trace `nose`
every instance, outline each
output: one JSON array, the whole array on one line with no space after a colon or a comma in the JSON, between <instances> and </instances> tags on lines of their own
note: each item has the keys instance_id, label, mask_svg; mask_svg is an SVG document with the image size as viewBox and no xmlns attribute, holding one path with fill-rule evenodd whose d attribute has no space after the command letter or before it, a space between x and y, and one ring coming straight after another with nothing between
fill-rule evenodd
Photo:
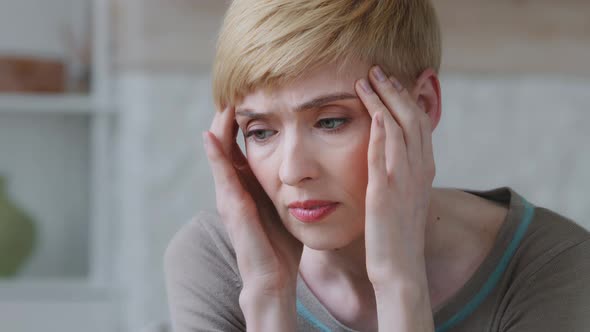
<instances>
[{"instance_id":1,"label":"nose","mask_svg":"<svg viewBox=\"0 0 590 332\"><path fill-rule=\"evenodd\" d=\"M306 143L304 137L295 138L295 135L286 137L283 144L282 159L279 172L279 177L282 183L292 186L296 186L303 182L318 178L320 170L317 158L320 152L312 144Z\"/></svg>"}]
</instances>

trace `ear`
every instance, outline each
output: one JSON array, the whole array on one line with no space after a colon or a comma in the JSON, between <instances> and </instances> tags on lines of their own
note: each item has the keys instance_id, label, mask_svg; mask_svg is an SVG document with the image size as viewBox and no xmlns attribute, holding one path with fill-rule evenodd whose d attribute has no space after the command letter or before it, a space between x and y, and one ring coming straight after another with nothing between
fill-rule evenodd
<instances>
[{"instance_id":1,"label":"ear","mask_svg":"<svg viewBox=\"0 0 590 332\"><path fill-rule=\"evenodd\" d=\"M418 106L428 115L431 120L431 126L433 132L438 125L442 113L441 104L441 96L440 83L437 74L433 69L429 68L424 71L418 78L412 90L412 95Z\"/></svg>"}]
</instances>

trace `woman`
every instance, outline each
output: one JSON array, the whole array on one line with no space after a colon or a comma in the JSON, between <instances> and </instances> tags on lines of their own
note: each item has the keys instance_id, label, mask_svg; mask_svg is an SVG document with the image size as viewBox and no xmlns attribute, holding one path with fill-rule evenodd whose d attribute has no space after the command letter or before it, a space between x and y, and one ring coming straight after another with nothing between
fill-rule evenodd
<instances>
[{"instance_id":1,"label":"woman","mask_svg":"<svg viewBox=\"0 0 590 332\"><path fill-rule=\"evenodd\" d=\"M590 272L588 232L570 220L532 204L509 187L480 191L432 187L435 171L431 137L441 118L441 91L438 76L441 54L439 26L433 8L428 0L343 1L339 0L235 0L228 9L218 42L213 85L217 111L211 127L203 136L215 184L218 213L202 212L178 232L167 249L165 259L168 296L175 331L524 331L583 330L590 322L590 293L583 277ZM246 157L235 140L240 128L245 135Z\"/></svg>"}]
</instances>

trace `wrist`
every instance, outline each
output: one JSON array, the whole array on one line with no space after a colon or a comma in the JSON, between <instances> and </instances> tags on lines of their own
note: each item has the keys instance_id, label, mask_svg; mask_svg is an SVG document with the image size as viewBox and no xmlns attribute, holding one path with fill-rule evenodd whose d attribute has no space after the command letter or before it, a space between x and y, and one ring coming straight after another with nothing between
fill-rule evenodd
<instances>
[{"instance_id":1,"label":"wrist","mask_svg":"<svg viewBox=\"0 0 590 332\"><path fill-rule=\"evenodd\" d=\"M248 288L244 287L239 295L239 304L245 318L248 330L257 331L294 331L296 327L296 294L295 289L291 289L271 292L267 290L262 290L258 288Z\"/></svg>"},{"instance_id":2,"label":"wrist","mask_svg":"<svg viewBox=\"0 0 590 332\"><path fill-rule=\"evenodd\" d=\"M373 284L373 287L377 301L384 300L382 301L390 300L394 299L400 301L400 300L407 301L415 300L423 298L428 291L418 283L414 281L398 281L400 280L386 283Z\"/></svg>"},{"instance_id":3,"label":"wrist","mask_svg":"<svg viewBox=\"0 0 590 332\"><path fill-rule=\"evenodd\" d=\"M374 287L378 316L379 330L394 331L434 331L434 324L430 302L430 297L428 288L415 281L405 281L401 282L392 282L388 284L382 284Z\"/></svg>"},{"instance_id":4,"label":"wrist","mask_svg":"<svg viewBox=\"0 0 590 332\"><path fill-rule=\"evenodd\" d=\"M380 278L370 278L374 290L376 294L393 294L397 293L402 294L405 296L410 296L413 294L424 294L428 295L429 290L429 286L425 271L422 271L410 274L406 273L402 274L392 274L385 275Z\"/></svg>"},{"instance_id":5,"label":"wrist","mask_svg":"<svg viewBox=\"0 0 590 332\"><path fill-rule=\"evenodd\" d=\"M277 290L270 290L262 288L257 288L244 286L240 293L240 301L247 303L254 301L262 301L275 302L279 300L283 301L288 302L292 299L294 300L296 297L296 293L295 288L291 289Z\"/></svg>"}]
</instances>

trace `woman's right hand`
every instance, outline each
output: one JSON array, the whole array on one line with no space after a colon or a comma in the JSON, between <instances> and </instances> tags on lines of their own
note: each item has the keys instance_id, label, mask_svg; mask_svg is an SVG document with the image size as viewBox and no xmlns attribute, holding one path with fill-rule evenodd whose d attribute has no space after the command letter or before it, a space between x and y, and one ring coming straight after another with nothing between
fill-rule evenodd
<instances>
[{"instance_id":1,"label":"woman's right hand","mask_svg":"<svg viewBox=\"0 0 590 332\"><path fill-rule=\"evenodd\" d=\"M254 175L236 141L238 126L235 120L235 111L233 107L228 107L221 112L217 111L209 131L203 133L205 148L215 183L217 210L227 231L236 253L238 267L243 283L243 292L256 293L251 296L270 296L286 294L295 294L296 282L303 246L284 226L272 202Z\"/></svg>"}]
</instances>

